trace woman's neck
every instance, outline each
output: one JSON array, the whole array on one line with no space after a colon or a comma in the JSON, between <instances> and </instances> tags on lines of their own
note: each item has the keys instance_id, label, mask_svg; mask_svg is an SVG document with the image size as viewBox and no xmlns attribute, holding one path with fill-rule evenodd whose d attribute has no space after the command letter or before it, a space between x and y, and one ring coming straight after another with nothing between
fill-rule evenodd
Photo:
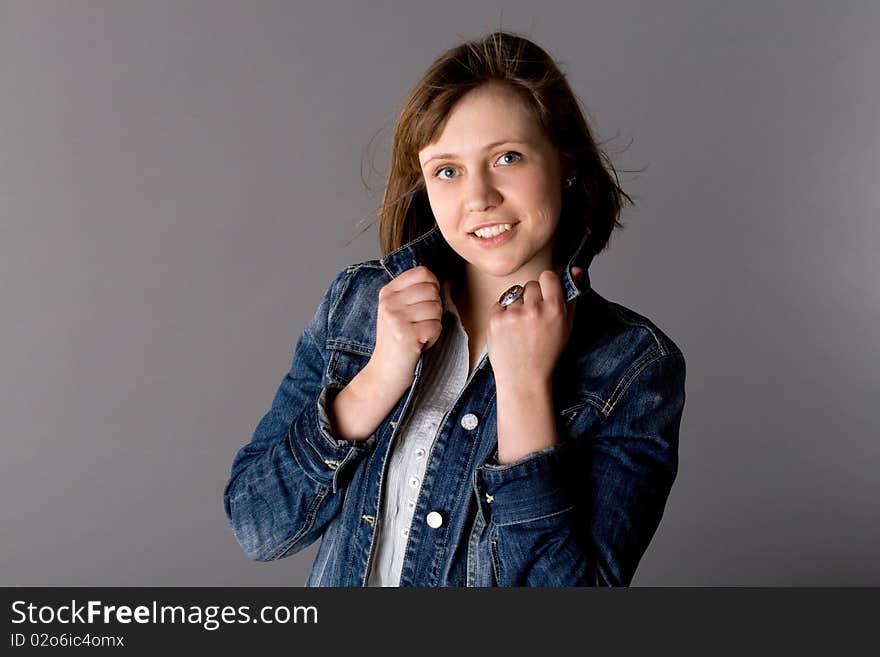
<instances>
[{"instance_id":1,"label":"woman's neck","mask_svg":"<svg viewBox=\"0 0 880 657\"><path fill-rule=\"evenodd\" d=\"M541 272L547 269L551 269L559 274L558 268L551 264L546 265L539 263L530 267L526 265L510 276L504 277L492 276L479 271L467 262L459 274L453 281L451 294L463 324L470 335L473 331L476 336L485 336L485 330L492 305L497 303L502 293L515 284L525 285L529 280L537 280Z\"/></svg>"}]
</instances>

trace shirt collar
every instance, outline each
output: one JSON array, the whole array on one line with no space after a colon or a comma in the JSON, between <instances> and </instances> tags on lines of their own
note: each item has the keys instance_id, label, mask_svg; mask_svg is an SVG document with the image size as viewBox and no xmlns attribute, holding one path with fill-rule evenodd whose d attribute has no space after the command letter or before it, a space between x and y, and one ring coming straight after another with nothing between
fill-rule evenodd
<instances>
[{"instance_id":1,"label":"shirt collar","mask_svg":"<svg viewBox=\"0 0 880 657\"><path fill-rule=\"evenodd\" d=\"M433 228L426 233L382 257L379 262L393 278L407 270L423 264L438 277L444 296L444 304L448 308L455 307L451 302L448 273L458 256L446 241L435 221ZM562 284L567 302L580 296L583 290L591 289L588 269L594 255L584 248L589 237L585 235L570 256L562 278ZM583 273L578 286L575 284L570 271L573 266L581 266Z\"/></svg>"}]
</instances>

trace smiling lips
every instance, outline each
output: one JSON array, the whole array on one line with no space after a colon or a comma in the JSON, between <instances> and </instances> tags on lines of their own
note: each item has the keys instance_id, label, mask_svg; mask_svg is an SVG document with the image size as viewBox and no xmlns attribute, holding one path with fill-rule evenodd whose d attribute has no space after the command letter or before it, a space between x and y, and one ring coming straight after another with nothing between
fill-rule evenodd
<instances>
[{"instance_id":1,"label":"smiling lips","mask_svg":"<svg viewBox=\"0 0 880 657\"><path fill-rule=\"evenodd\" d=\"M484 227L472 232L482 238L490 238L498 235L507 230L511 230L512 224L510 223L503 223Z\"/></svg>"},{"instance_id":2,"label":"smiling lips","mask_svg":"<svg viewBox=\"0 0 880 657\"><path fill-rule=\"evenodd\" d=\"M484 229L489 228L495 228L509 224L512 225L519 222L505 221L492 221L479 224L472 229L468 231L469 234L473 234Z\"/></svg>"},{"instance_id":3,"label":"smiling lips","mask_svg":"<svg viewBox=\"0 0 880 657\"><path fill-rule=\"evenodd\" d=\"M517 224L505 223L482 228L470 234L479 246L492 247L497 246L506 242L514 235Z\"/></svg>"}]
</instances>

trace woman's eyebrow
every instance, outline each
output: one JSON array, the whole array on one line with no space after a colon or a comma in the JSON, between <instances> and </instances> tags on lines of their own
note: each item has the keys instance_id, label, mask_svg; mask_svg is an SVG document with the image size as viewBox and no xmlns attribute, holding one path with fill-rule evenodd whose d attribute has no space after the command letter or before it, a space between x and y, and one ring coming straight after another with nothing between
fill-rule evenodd
<instances>
[{"instance_id":1,"label":"woman's eyebrow","mask_svg":"<svg viewBox=\"0 0 880 657\"><path fill-rule=\"evenodd\" d=\"M529 145L529 141L518 139L503 139L491 143L484 146L482 150L486 151L506 143ZM437 159L454 159L458 155L454 153L441 153L430 156L421 166L426 166L430 161Z\"/></svg>"}]
</instances>

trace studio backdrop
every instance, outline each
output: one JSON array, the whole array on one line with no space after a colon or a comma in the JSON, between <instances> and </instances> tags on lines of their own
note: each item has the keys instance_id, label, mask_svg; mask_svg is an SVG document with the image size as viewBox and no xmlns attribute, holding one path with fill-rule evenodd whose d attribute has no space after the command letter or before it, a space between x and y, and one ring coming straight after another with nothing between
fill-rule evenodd
<instances>
[{"instance_id":1,"label":"studio backdrop","mask_svg":"<svg viewBox=\"0 0 880 657\"><path fill-rule=\"evenodd\" d=\"M636 573L633 585L880 585L880 347L880 79L880 4L717 1L484 2L56 1L0 1L0 411L3 447L0 462L0 583L9 586L303 586L318 545L273 563L248 560L227 525L222 496L233 456L250 438L290 365L293 346L334 275L347 264L381 256L375 227L357 236L376 213L388 167L391 128L411 85L440 51L501 27L527 36L547 50L562 66L635 203L589 271L595 291L650 318L676 341L687 358L687 400L681 425L679 470L662 522Z\"/></svg>"}]
</instances>

